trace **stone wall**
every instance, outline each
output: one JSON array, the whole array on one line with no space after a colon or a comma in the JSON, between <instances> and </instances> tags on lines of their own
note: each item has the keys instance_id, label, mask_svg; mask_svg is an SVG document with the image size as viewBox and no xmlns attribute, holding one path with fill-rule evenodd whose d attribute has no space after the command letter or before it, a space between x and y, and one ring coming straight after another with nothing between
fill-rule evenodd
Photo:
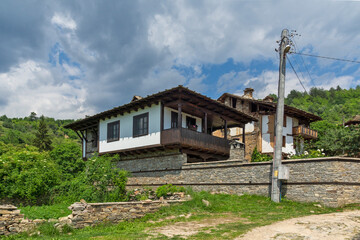
<instances>
[{"instance_id":1,"label":"stone wall","mask_svg":"<svg viewBox=\"0 0 360 240\"><path fill-rule=\"evenodd\" d=\"M65 225L75 228L82 228L88 226L93 226L98 224L107 222L116 223L128 219L140 218L141 217L148 213L154 212L163 206L167 206L171 204L184 202L184 201L189 200L189 197L185 197L183 193L178 193L180 200L158 200L154 201L150 200L131 202L118 202L96 203L87 203L83 200L73 204L68 208L73 211L71 215L57 219L49 219L48 222L54 223L54 226L60 229ZM36 220L25 219L23 214L13 205L0 205L0 237L3 235L7 236L8 235L33 230L38 225L48 221L43 219L34 219Z\"/></svg>"},{"instance_id":2,"label":"stone wall","mask_svg":"<svg viewBox=\"0 0 360 240\"><path fill-rule=\"evenodd\" d=\"M128 202L118 202L96 203L87 203L84 201L72 204L69 208L73 212L69 216L60 218L57 226L65 225L66 224L74 228L82 228L88 226L93 226L102 223L106 222L117 223L126 219L133 219L142 217L149 213L157 211L160 207L169 205L175 203L180 203L186 200L158 200L154 201L150 200L144 200L146 201Z\"/></svg>"},{"instance_id":3,"label":"stone wall","mask_svg":"<svg viewBox=\"0 0 360 240\"><path fill-rule=\"evenodd\" d=\"M8 235L17 233L30 230L33 228L38 224L43 222L42 220L38 221L31 220L25 219L23 214L20 214L20 210L18 210L16 206L10 205L0 205L0 236L4 235L6 236Z\"/></svg>"},{"instance_id":4,"label":"stone wall","mask_svg":"<svg viewBox=\"0 0 360 240\"><path fill-rule=\"evenodd\" d=\"M156 170L152 170L132 171L132 176L128 182L128 187L131 188L145 186L151 186L155 187L167 184L172 184L182 186L189 186L196 190L203 190L236 194L242 194L244 193L270 196L271 180L272 162L252 163L244 163L238 160L228 160L224 161L184 164L180 167L171 169L169 168L165 169L160 167ZM319 202L328 206L341 206L345 204L356 203L360 202L360 159L356 158L332 157L330 158L307 159L291 160L284 160L283 164L290 168L290 179L282 183L282 195L292 200L304 202Z\"/></svg>"}]
</instances>

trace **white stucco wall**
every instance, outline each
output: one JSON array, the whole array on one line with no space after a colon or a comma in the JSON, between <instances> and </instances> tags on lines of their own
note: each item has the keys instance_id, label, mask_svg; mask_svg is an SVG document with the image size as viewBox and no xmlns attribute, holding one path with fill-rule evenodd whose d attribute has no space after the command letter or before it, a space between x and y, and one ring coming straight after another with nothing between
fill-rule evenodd
<instances>
[{"instance_id":1,"label":"white stucco wall","mask_svg":"<svg viewBox=\"0 0 360 240\"><path fill-rule=\"evenodd\" d=\"M234 128L230 128L230 136L237 136L242 134L243 133L243 129L238 127L232 127ZM255 129L254 123L252 120L252 122L245 124L245 133L252 133Z\"/></svg>"},{"instance_id":2,"label":"white stucco wall","mask_svg":"<svg viewBox=\"0 0 360 240\"><path fill-rule=\"evenodd\" d=\"M102 153L139 147L160 144L160 115L161 108L160 104L156 105L154 104L150 107L146 107L137 111L132 111L129 113L125 113L123 116L119 115L110 119L101 120L99 125L99 152ZM133 138L133 117L140 114L149 112L149 131L148 135L144 136L138 137ZM107 143L107 124L116 120L120 120L120 139L117 141Z\"/></svg>"},{"instance_id":3,"label":"white stucco wall","mask_svg":"<svg viewBox=\"0 0 360 240\"><path fill-rule=\"evenodd\" d=\"M177 112L179 111L166 107L164 109L164 129L170 129L171 127L171 112ZM202 119L195 116L193 116L189 114L182 112L182 127L185 128L186 126L186 116L188 116L196 119L196 125L198 126L197 130L198 132L202 132Z\"/></svg>"},{"instance_id":4,"label":"white stucco wall","mask_svg":"<svg viewBox=\"0 0 360 240\"><path fill-rule=\"evenodd\" d=\"M285 136L286 142L285 147L282 147L282 152L285 153L290 154L295 154L295 149L294 149L292 132L293 124L293 118L287 116L286 119L286 127L283 127L283 136ZM267 153L274 152L274 148L271 146L270 141L270 135L268 132L268 128L269 116L267 115L263 115L262 118L262 151L263 153Z\"/></svg>"}]
</instances>

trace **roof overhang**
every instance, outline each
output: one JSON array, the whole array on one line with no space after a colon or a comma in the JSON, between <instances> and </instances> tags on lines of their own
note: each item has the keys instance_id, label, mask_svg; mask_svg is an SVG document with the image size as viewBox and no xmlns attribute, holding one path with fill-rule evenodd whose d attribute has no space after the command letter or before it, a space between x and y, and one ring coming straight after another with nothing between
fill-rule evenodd
<instances>
[{"instance_id":1,"label":"roof overhang","mask_svg":"<svg viewBox=\"0 0 360 240\"><path fill-rule=\"evenodd\" d=\"M162 103L164 105L179 101L184 102L205 110L217 115L222 116L225 120L228 119L235 123L242 125L252 121L258 121L256 118L230 107L222 103L184 87L180 85L180 86L157 93L115 108L97 114L74 122L65 126L65 128L69 128L77 131L87 129L96 126L102 118L104 121L105 119L131 112L139 109L143 109L147 106L149 107L154 104Z\"/></svg>"}]
</instances>

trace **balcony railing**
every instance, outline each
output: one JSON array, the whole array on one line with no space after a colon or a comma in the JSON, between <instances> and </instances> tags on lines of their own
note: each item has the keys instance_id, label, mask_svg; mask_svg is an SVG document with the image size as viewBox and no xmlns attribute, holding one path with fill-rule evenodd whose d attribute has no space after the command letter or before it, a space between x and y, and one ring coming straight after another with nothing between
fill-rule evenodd
<instances>
[{"instance_id":1,"label":"balcony railing","mask_svg":"<svg viewBox=\"0 0 360 240\"><path fill-rule=\"evenodd\" d=\"M305 139L316 139L318 134L317 131L313 130L302 125L295 127L293 127L293 136L301 136Z\"/></svg>"},{"instance_id":2,"label":"balcony railing","mask_svg":"<svg viewBox=\"0 0 360 240\"><path fill-rule=\"evenodd\" d=\"M163 130L161 134L161 145L179 145L183 147L205 152L220 154L225 155L229 155L230 151L230 146L228 140L203 133L184 128L175 128L171 129Z\"/></svg>"}]
</instances>

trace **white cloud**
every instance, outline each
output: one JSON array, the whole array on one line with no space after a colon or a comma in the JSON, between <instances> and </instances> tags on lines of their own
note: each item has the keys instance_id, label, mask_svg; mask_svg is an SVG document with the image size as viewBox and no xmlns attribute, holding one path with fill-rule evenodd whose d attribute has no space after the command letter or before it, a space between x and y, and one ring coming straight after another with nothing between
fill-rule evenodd
<instances>
[{"instance_id":1,"label":"white cloud","mask_svg":"<svg viewBox=\"0 0 360 240\"><path fill-rule=\"evenodd\" d=\"M65 15L61 13L55 13L51 19L51 23L56 25L62 28L68 29L71 30L76 30L77 26L76 22L68 15Z\"/></svg>"},{"instance_id":2,"label":"white cloud","mask_svg":"<svg viewBox=\"0 0 360 240\"><path fill-rule=\"evenodd\" d=\"M278 71L263 71L260 75L254 76L247 75L248 79L243 79L246 81L243 81L244 86L243 88L249 87L254 88L254 97L258 99L262 99L271 93L278 95L278 83L279 75ZM336 77L333 73L329 73L318 76L314 75L313 78L316 83L316 87L321 88L328 90L331 88L336 88L338 85L342 88L347 89L351 87L353 83L360 84L359 80L356 81L353 76L342 76ZM285 83L285 96L290 93L291 90L295 90L303 92L304 90L295 74L291 72L286 74ZM224 91L232 93L239 95L243 95L243 89L241 88L234 87L230 84L225 86ZM306 90L309 91L313 86L309 78L304 78L302 82ZM229 80L230 83L234 78L231 76L237 76L242 73L233 73L231 74L224 75L220 78L224 83L224 79Z\"/></svg>"},{"instance_id":3,"label":"white cloud","mask_svg":"<svg viewBox=\"0 0 360 240\"><path fill-rule=\"evenodd\" d=\"M75 81L70 81L64 82L64 80L60 81L56 69L52 69L45 65L30 60L11 68L9 72L0 74L0 84L7 94L6 105L2 107L2 113L10 117L22 116L26 116L33 111L39 115L43 114L47 116L58 118L81 118L88 114L93 114L94 112L91 108L85 107L86 91L79 87L79 83Z\"/></svg>"},{"instance_id":4,"label":"white cloud","mask_svg":"<svg viewBox=\"0 0 360 240\"><path fill-rule=\"evenodd\" d=\"M81 74L81 70L77 67L75 66L71 66L65 63L63 63L62 66L65 70L69 76L79 76Z\"/></svg>"}]
</instances>

